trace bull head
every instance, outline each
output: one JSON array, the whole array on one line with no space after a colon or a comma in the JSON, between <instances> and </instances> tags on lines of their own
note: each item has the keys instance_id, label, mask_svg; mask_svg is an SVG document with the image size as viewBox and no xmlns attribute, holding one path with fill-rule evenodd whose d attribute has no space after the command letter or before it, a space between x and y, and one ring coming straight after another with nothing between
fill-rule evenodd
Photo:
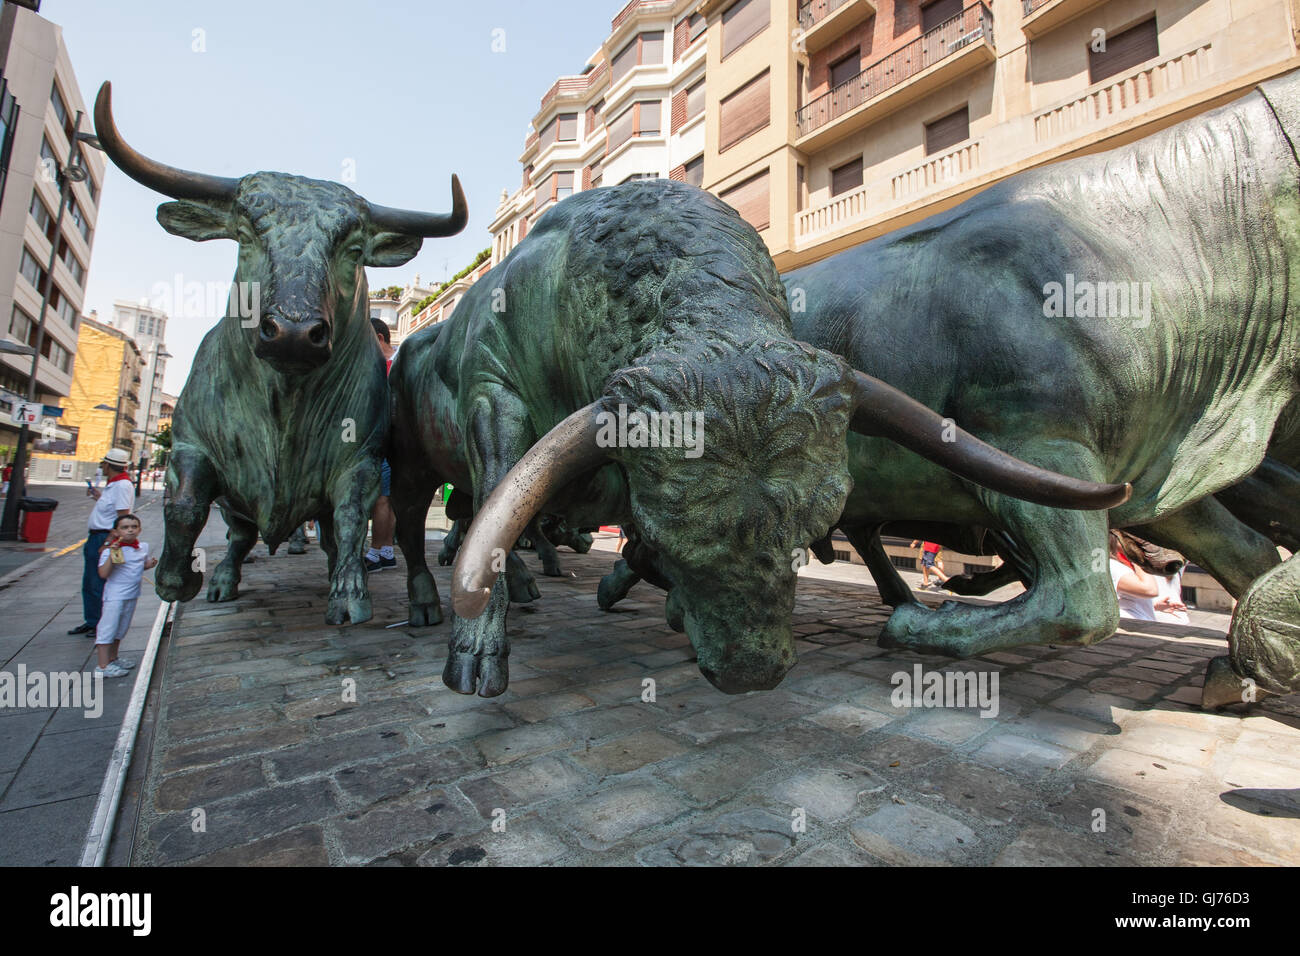
<instances>
[{"instance_id":1,"label":"bull head","mask_svg":"<svg viewBox=\"0 0 1300 956\"><path fill-rule=\"evenodd\" d=\"M260 172L237 178L218 177L174 168L145 157L126 144L115 126L111 106L111 83L103 83L94 108L96 132L104 150L121 170L138 182L176 200L159 206L157 219L166 231L198 242L226 237L240 242L237 283L256 283L258 315L237 315L233 308L228 320L240 321L250 329L254 354L282 373L306 372L321 366L330 358L337 323L365 313L367 290L364 266L393 267L407 262L419 252L423 238L454 235L467 223L467 205L458 177L452 175L452 212L433 214L373 205L342 185L280 173Z\"/></svg>"},{"instance_id":2,"label":"bull head","mask_svg":"<svg viewBox=\"0 0 1300 956\"><path fill-rule=\"evenodd\" d=\"M640 533L659 555L660 570L673 586L667 606L671 623L680 622L696 649L700 670L718 689L732 693L775 687L795 661L791 617L799 557L839 519L850 487L847 431L888 438L965 478L1001 493L1057 507L1098 510L1126 501L1130 486L1080 481L1038 468L987 445L884 382L848 368L838 357L789 340L720 349L703 342L691 355L649 355L611 377L600 400L573 413L534 445L494 490L475 517L453 572L453 606L458 616L475 617L485 609L496 574L491 570L494 549L508 550L527 524L564 485L614 460L625 469L633 518ZM646 408L697 403L705 413L702 454L692 461L678 449L601 447L602 414L624 402Z\"/></svg>"}]
</instances>

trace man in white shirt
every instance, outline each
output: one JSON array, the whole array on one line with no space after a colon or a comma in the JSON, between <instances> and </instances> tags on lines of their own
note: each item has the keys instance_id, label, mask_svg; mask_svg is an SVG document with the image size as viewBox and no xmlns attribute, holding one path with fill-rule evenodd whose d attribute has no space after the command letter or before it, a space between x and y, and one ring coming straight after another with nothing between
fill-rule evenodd
<instances>
[{"instance_id":1,"label":"man in white shirt","mask_svg":"<svg viewBox=\"0 0 1300 956\"><path fill-rule=\"evenodd\" d=\"M84 620L82 624L69 630L69 634L94 634L101 615L104 584L98 573L99 552L118 517L129 514L134 510L135 496L127 471L130 461L130 454L122 449L114 448L109 450L102 460L101 467L107 477L107 484L101 490L88 484L87 495L96 499L88 523L88 533L83 549L83 572L82 591Z\"/></svg>"}]
</instances>

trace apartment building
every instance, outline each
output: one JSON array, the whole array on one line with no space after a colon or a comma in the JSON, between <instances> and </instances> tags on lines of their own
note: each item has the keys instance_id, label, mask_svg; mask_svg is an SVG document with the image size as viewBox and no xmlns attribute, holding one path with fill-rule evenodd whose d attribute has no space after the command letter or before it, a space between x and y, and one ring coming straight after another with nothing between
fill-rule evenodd
<instances>
[{"instance_id":1,"label":"apartment building","mask_svg":"<svg viewBox=\"0 0 1300 956\"><path fill-rule=\"evenodd\" d=\"M704 185L706 18L694 12L700 0L632 0L612 20L610 34L578 74L559 77L542 98L520 159L523 170L521 186L512 194L505 193L489 228L493 236L491 264L499 263L551 206L576 191L648 178L673 178Z\"/></svg>"},{"instance_id":2,"label":"apartment building","mask_svg":"<svg viewBox=\"0 0 1300 956\"><path fill-rule=\"evenodd\" d=\"M94 474L103 455L111 448L121 448L131 453L138 444L133 433L142 396L140 392L145 366L140 348L129 335L92 317L83 317L79 325L77 360L69 394L63 402L64 412L58 427L76 438L57 449L44 450L49 443L38 439L33 455L32 476L36 478L85 477Z\"/></svg>"},{"instance_id":3,"label":"apartment building","mask_svg":"<svg viewBox=\"0 0 1300 956\"><path fill-rule=\"evenodd\" d=\"M614 19L610 36L579 75L560 77L543 99L522 155L523 183L503 199L492 224L494 263L504 257L551 204L573 191L653 174L696 182L728 202L760 230L780 270L790 270L942 211L1019 170L1124 144L1242 95L1262 81L1296 67L1300 0L759 0L633 0Z\"/></svg>"},{"instance_id":4,"label":"apartment building","mask_svg":"<svg viewBox=\"0 0 1300 956\"><path fill-rule=\"evenodd\" d=\"M1291 0L1267 0L1245 4L1221 0L854 0L704 0L698 11L708 18L708 139L704 183L759 225L782 272L940 212L1015 171L1124 144L1245 93L1262 80L1300 66L1296 45L1297 5Z\"/></svg>"},{"instance_id":5,"label":"apartment building","mask_svg":"<svg viewBox=\"0 0 1300 956\"><path fill-rule=\"evenodd\" d=\"M111 319L109 324L134 340L144 359L144 369L142 373L141 400L133 425L135 441L133 458L152 457L152 437L158 433L163 397L163 389L167 359L174 357L166 350L165 341L166 329L169 318L167 314L142 302L115 300Z\"/></svg>"},{"instance_id":6,"label":"apartment building","mask_svg":"<svg viewBox=\"0 0 1300 956\"><path fill-rule=\"evenodd\" d=\"M400 317L396 334L393 339L393 346L398 346L406 337L425 326L437 323L448 319L466 291L494 266L493 257L489 256L480 263L468 267L466 272L440 288L433 300L417 312L409 302Z\"/></svg>"},{"instance_id":7,"label":"apartment building","mask_svg":"<svg viewBox=\"0 0 1300 956\"><path fill-rule=\"evenodd\" d=\"M0 350L0 445L14 447L19 431L9 417L15 402L25 398L32 370L32 357L15 351L36 346L43 296L49 294L36 373L35 396L53 415L71 389L79 319L83 306L105 164L100 152L81 143L78 158L70 164L76 118L86 110L60 28L30 10L7 2L0 11L0 336L10 347ZM92 131L88 114L81 116L80 133ZM67 194L60 221L61 186Z\"/></svg>"}]
</instances>

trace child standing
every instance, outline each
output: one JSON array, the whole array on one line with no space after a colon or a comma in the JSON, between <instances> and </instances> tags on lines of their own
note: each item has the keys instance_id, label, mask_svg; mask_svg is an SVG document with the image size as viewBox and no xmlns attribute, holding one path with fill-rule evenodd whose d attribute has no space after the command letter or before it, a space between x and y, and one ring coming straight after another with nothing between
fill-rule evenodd
<instances>
[{"instance_id":1,"label":"child standing","mask_svg":"<svg viewBox=\"0 0 1300 956\"><path fill-rule=\"evenodd\" d=\"M938 583L931 585L930 578L931 572L941 581L946 584L949 578L943 571L940 556L941 546L935 542L912 540L910 547L921 547L921 568L923 580L922 589L943 590Z\"/></svg>"},{"instance_id":2,"label":"child standing","mask_svg":"<svg viewBox=\"0 0 1300 956\"><path fill-rule=\"evenodd\" d=\"M157 564L157 559L150 556L148 543L139 541L141 522L133 513L117 517L110 535L100 550L98 569L99 577L105 581L101 616L96 628L97 673L105 677L124 677L135 665L135 661L118 658L118 646L131 624L140 590L143 572Z\"/></svg>"}]
</instances>

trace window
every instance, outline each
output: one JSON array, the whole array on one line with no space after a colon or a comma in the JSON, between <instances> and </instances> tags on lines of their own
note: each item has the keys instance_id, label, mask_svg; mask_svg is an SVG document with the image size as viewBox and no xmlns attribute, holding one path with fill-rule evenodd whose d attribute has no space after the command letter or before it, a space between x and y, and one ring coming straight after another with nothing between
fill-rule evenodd
<instances>
[{"instance_id":1,"label":"window","mask_svg":"<svg viewBox=\"0 0 1300 956\"><path fill-rule=\"evenodd\" d=\"M90 243L90 228L86 221L81 209L73 197L69 196L67 204L67 215L71 219L86 242Z\"/></svg>"},{"instance_id":2,"label":"window","mask_svg":"<svg viewBox=\"0 0 1300 956\"><path fill-rule=\"evenodd\" d=\"M764 171L733 187L720 193L720 198L734 208L747 221L758 230L766 229L770 223L769 170Z\"/></svg>"},{"instance_id":3,"label":"window","mask_svg":"<svg viewBox=\"0 0 1300 956\"><path fill-rule=\"evenodd\" d=\"M664 44L664 31L641 33L618 52L611 63L611 85L616 84L636 66L641 65L662 64L664 60L663 50Z\"/></svg>"},{"instance_id":4,"label":"window","mask_svg":"<svg viewBox=\"0 0 1300 956\"><path fill-rule=\"evenodd\" d=\"M685 172L684 181L691 185L702 188L704 168L704 161L703 154L685 164L684 168Z\"/></svg>"},{"instance_id":5,"label":"window","mask_svg":"<svg viewBox=\"0 0 1300 956\"><path fill-rule=\"evenodd\" d=\"M1089 48L1089 61L1090 83L1095 83L1127 70L1159 55L1156 19L1152 18L1106 39L1105 52L1097 52Z\"/></svg>"},{"instance_id":6,"label":"window","mask_svg":"<svg viewBox=\"0 0 1300 956\"><path fill-rule=\"evenodd\" d=\"M928 32L949 20L960 15L963 7L963 0L937 0L937 1L921 8L923 32Z\"/></svg>"},{"instance_id":7,"label":"window","mask_svg":"<svg viewBox=\"0 0 1300 956\"><path fill-rule=\"evenodd\" d=\"M757 131L768 126L770 122L770 70L764 72L724 99L720 105L720 153Z\"/></svg>"},{"instance_id":8,"label":"window","mask_svg":"<svg viewBox=\"0 0 1300 956\"><path fill-rule=\"evenodd\" d=\"M142 335L146 334L146 319L142 316L137 316L137 328L136 335Z\"/></svg>"},{"instance_id":9,"label":"window","mask_svg":"<svg viewBox=\"0 0 1300 956\"><path fill-rule=\"evenodd\" d=\"M705 101L705 86L703 77L687 90L687 101L686 116L688 120L703 112Z\"/></svg>"},{"instance_id":10,"label":"window","mask_svg":"<svg viewBox=\"0 0 1300 956\"><path fill-rule=\"evenodd\" d=\"M850 162L831 170L831 196L836 196L859 187L863 184L863 160L861 155Z\"/></svg>"},{"instance_id":11,"label":"window","mask_svg":"<svg viewBox=\"0 0 1300 956\"><path fill-rule=\"evenodd\" d=\"M43 293L46 279L45 271L41 267L35 258L25 246L21 255L20 273L34 288Z\"/></svg>"},{"instance_id":12,"label":"window","mask_svg":"<svg viewBox=\"0 0 1300 956\"><path fill-rule=\"evenodd\" d=\"M586 123L585 127L586 135L590 137L601 123L603 118L604 102L603 98L594 105L588 108L586 112Z\"/></svg>"},{"instance_id":13,"label":"window","mask_svg":"<svg viewBox=\"0 0 1300 956\"><path fill-rule=\"evenodd\" d=\"M647 101L634 104L608 124L608 144L607 151L612 151L633 137L656 136L660 134L660 117L661 109L659 101Z\"/></svg>"},{"instance_id":14,"label":"window","mask_svg":"<svg viewBox=\"0 0 1300 956\"><path fill-rule=\"evenodd\" d=\"M860 48L854 48L850 53L831 64L829 68L829 84L831 89L835 88L857 76L861 71L861 65Z\"/></svg>"},{"instance_id":15,"label":"window","mask_svg":"<svg viewBox=\"0 0 1300 956\"><path fill-rule=\"evenodd\" d=\"M647 180L651 180L661 178L655 173L636 173L628 176L618 184L621 185L629 182Z\"/></svg>"},{"instance_id":16,"label":"window","mask_svg":"<svg viewBox=\"0 0 1300 956\"><path fill-rule=\"evenodd\" d=\"M47 333L43 338L41 350L41 355L57 368L66 373L70 370L71 360L71 353Z\"/></svg>"},{"instance_id":17,"label":"window","mask_svg":"<svg viewBox=\"0 0 1300 956\"><path fill-rule=\"evenodd\" d=\"M927 124L925 128L926 155L944 151L969 138L969 129L968 106L963 106L960 110Z\"/></svg>"},{"instance_id":18,"label":"window","mask_svg":"<svg viewBox=\"0 0 1300 956\"><path fill-rule=\"evenodd\" d=\"M534 213L554 201L562 200L573 193L573 171L557 171L544 178L538 185L534 206Z\"/></svg>"},{"instance_id":19,"label":"window","mask_svg":"<svg viewBox=\"0 0 1300 956\"><path fill-rule=\"evenodd\" d=\"M724 59L766 28L770 21L770 0L740 0L724 12L722 18L722 58Z\"/></svg>"},{"instance_id":20,"label":"window","mask_svg":"<svg viewBox=\"0 0 1300 956\"><path fill-rule=\"evenodd\" d=\"M545 126L539 135L539 146L543 149L556 142L571 142L577 140L577 113L567 113L557 115Z\"/></svg>"},{"instance_id":21,"label":"window","mask_svg":"<svg viewBox=\"0 0 1300 956\"><path fill-rule=\"evenodd\" d=\"M694 13L690 15L688 22L688 41L693 42L705 33L707 28L707 21L705 17L698 13Z\"/></svg>"},{"instance_id":22,"label":"window","mask_svg":"<svg viewBox=\"0 0 1300 956\"><path fill-rule=\"evenodd\" d=\"M70 248L66 240L60 239L58 255L73 276L79 286L84 285L85 270Z\"/></svg>"},{"instance_id":23,"label":"window","mask_svg":"<svg viewBox=\"0 0 1300 956\"><path fill-rule=\"evenodd\" d=\"M603 177L603 165L602 161L598 160L588 168L589 178L589 188L597 188L601 186Z\"/></svg>"},{"instance_id":24,"label":"window","mask_svg":"<svg viewBox=\"0 0 1300 956\"><path fill-rule=\"evenodd\" d=\"M54 241L54 219L37 193L33 192L31 204L29 208L32 216L38 226L48 239Z\"/></svg>"},{"instance_id":25,"label":"window","mask_svg":"<svg viewBox=\"0 0 1300 956\"><path fill-rule=\"evenodd\" d=\"M52 85L51 98L51 102L55 113L59 123L68 134L70 138L72 134L72 127L71 118L64 101L58 89L57 84Z\"/></svg>"},{"instance_id":26,"label":"window","mask_svg":"<svg viewBox=\"0 0 1300 956\"><path fill-rule=\"evenodd\" d=\"M555 197L557 200L561 200L573 194L573 179L574 175L572 171L556 172L555 177L556 186Z\"/></svg>"},{"instance_id":27,"label":"window","mask_svg":"<svg viewBox=\"0 0 1300 956\"><path fill-rule=\"evenodd\" d=\"M93 204L98 202L98 188L93 177L87 168L87 177L84 183Z\"/></svg>"},{"instance_id":28,"label":"window","mask_svg":"<svg viewBox=\"0 0 1300 956\"><path fill-rule=\"evenodd\" d=\"M697 39L705 34L707 27L707 19L696 12L676 22L673 38L673 60L680 59Z\"/></svg>"},{"instance_id":29,"label":"window","mask_svg":"<svg viewBox=\"0 0 1300 956\"><path fill-rule=\"evenodd\" d=\"M14 305L8 330L9 336L20 342L30 344L34 342L36 322L21 307Z\"/></svg>"}]
</instances>

